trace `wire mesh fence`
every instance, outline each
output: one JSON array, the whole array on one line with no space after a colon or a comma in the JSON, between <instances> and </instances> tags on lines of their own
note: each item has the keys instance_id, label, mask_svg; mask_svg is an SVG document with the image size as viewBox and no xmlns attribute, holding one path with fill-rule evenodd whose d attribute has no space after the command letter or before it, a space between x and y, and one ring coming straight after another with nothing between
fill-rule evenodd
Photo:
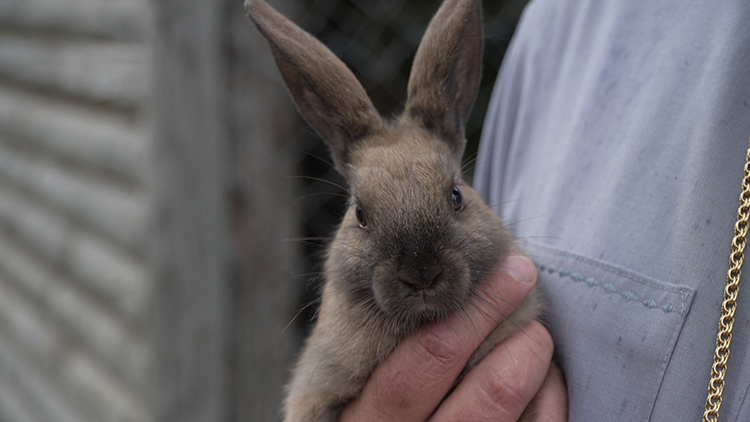
<instances>
[{"instance_id":1,"label":"wire mesh fence","mask_svg":"<svg viewBox=\"0 0 750 422\"><path fill-rule=\"evenodd\" d=\"M318 38L349 66L370 96L376 108L385 116L396 115L403 107L412 60L425 29L441 2L433 0L298 0L296 4L298 12L297 23ZM320 267L322 249L341 217L345 205L344 182L331 165L328 151L310 128L303 124L297 135L301 153L298 158L299 174L303 175L301 195L297 202L304 220L305 250L304 275L299 278L305 289L301 305L314 299L320 281L316 274ZM507 1L487 1L483 4L485 45L483 64L483 78L471 118L467 125L467 148L464 159L469 163L476 152L482 124L496 75L520 15L528 0L511 0ZM305 331L315 309L310 306L297 320ZM473 166L468 164L466 177L471 178Z\"/></svg>"}]
</instances>

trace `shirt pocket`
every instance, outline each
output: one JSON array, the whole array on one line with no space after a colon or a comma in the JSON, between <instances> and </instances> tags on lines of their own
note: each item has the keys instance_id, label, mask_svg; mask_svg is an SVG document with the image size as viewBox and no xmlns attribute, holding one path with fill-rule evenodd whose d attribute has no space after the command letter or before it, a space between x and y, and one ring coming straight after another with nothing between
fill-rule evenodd
<instances>
[{"instance_id":1,"label":"shirt pocket","mask_svg":"<svg viewBox=\"0 0 750 422\"><path fill-rule=\"evenodd\" d=\"M521 246L538 267L539 284L546 301L545 321L555 342L555 359L565 374L568 389L570 421L649 421L666 368L695 294L694 288L659 281L610 264L530 242Z\"/></svg>"}]
</instances>

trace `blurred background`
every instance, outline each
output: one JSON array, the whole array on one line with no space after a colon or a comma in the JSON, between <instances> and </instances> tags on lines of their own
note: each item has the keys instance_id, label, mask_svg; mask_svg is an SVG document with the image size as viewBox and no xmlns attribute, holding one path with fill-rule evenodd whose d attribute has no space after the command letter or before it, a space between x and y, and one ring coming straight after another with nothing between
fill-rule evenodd
<instances>
[{"instance_id":1,"label":"blurred background","mask_svg":"<svg viewBox=\"0 0 750 422\"><path fill-rule=\"evenodd\" d=\"M277 421L284 380L314 314L313 302L320 281L317 275L321 250L343 211L341 180L333 171L326 148L295 112L266 46L244 15L241 0L0 0L0 422ZM383 115L396 115L403 105L409 68L422 33L439 4L437 0L270 0L271 4L319 38L351 67ZM467 162L471 163L496 73L526 0L486 1L484 80L468 131Z\"/></svg>"}]
</instances>

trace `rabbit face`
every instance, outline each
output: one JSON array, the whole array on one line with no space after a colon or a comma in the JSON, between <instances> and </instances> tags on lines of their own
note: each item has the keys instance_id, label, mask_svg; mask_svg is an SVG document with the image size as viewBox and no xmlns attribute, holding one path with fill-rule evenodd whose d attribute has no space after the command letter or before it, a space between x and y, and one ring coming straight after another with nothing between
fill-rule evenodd
<instances>
[{"instance_id":1,"label":"rabbit face","mask_svg":"<svg viewBox=\"0 0 750 422\"><path fill-rule=\"evenodd\" d=\"M353 164L349 176L352 196L349 207L329 252L327 270L341 272L342 277L336 277L353 299L369 305L402 323L420 325L446 316L463 307L479 281L495 267L497 258L506 255L509 240L498 220L469 186L462 181L459 166L448 146L425 131L392 127L378 138L367 140L368 145L358 149L350 158Z\"/></svg>"}]
</instances>

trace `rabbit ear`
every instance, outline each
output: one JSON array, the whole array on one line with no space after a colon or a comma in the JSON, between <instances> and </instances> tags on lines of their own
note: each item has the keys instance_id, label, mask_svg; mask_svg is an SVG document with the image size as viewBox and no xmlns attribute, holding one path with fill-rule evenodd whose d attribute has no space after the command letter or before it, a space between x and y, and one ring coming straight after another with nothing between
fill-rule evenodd
<instances>
[{"instance_id":1,"label":"rabbit ear","mask_svg":"<svg viewBox=\"0 0 750 422\"><path fill-rule=\"evenodd\" d=\"M464 129L476 96L481 77L481 65L483 42L481 4L479 0L445 0L430 23L417 51L408 84L408 96L404 115L449 144L460 161L465 146Z\"/></svg>"},{"instance_id":2,"label":"rabbit ear","mask_svg":"<svg viewBox=\"0 0 750 422\"><path fill-rule=\"evenodd\" d=\"M326 46L282 15L262 0L246 0L245 7L248 17L252 20L269 43L273 55L290 93L300 112L306 120L328 144L331 150L336 168L345 176L351 148L361 139L381 128L383 121L364 89L344 63L333 54Z\"/></svg>"}]
</instances>

